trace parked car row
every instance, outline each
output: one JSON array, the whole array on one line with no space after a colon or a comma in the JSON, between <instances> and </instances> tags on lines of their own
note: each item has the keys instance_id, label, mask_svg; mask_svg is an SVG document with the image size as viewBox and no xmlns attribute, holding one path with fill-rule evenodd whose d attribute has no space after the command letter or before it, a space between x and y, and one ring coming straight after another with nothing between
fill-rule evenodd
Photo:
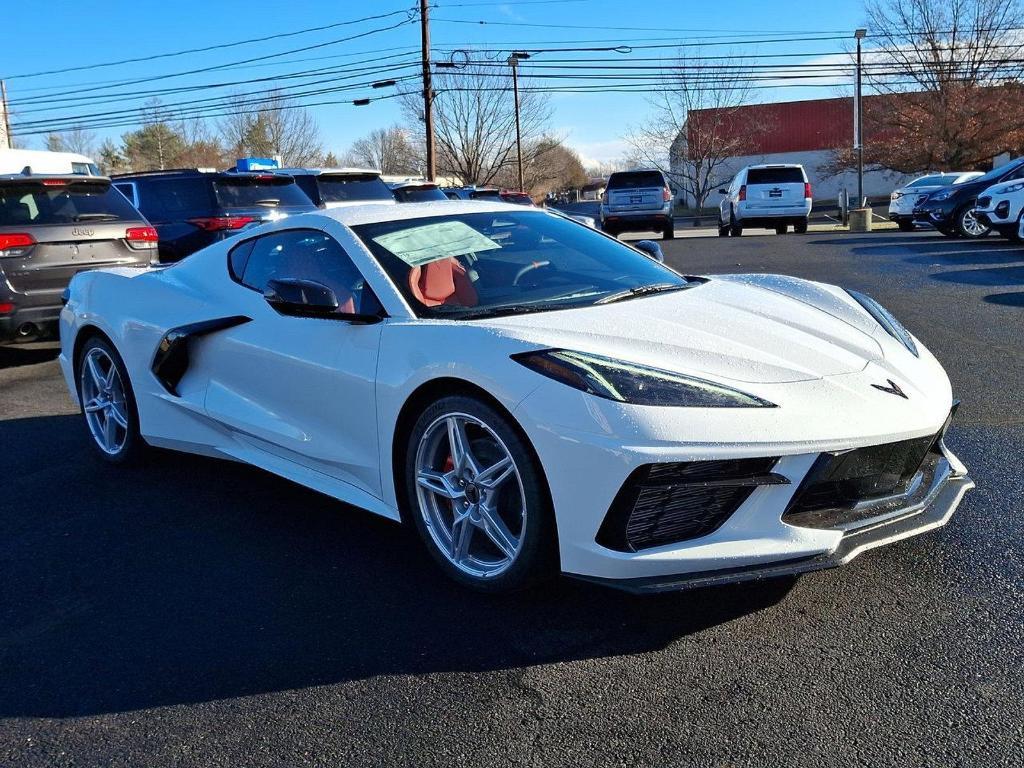
<instances>
[{"instance_id":1,"label":"parked car row","mask_svg":"<svg viewBox=\"0 0 1024 768\"><path fill-rule=\"evenodd\" d=\"M1008 238L1021 239L1024 226L1024 158L1019 158L985 173L932 174L921 177L893 193L890 204L890 218L898 223L901 230L909 231L919 224L928 224L946 236L974 239L984 237L994 230Z\"/></svg>"}]
</instances>

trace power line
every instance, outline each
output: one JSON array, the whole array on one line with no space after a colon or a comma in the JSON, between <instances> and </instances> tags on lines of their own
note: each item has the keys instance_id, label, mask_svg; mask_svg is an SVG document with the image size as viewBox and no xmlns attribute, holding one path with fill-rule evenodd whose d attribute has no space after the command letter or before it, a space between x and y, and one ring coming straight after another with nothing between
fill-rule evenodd
<instances>
[{"instance_id":1,"label":"power line","mask_svg":"<svg viewBox=\"0 0 1024 768\"><path fill-rule=\"evenodd\" d=\"M283 33L208 46L120 60L37 72L8 75L6 79L30 78L56 74L105 68L152 60L206 52L290 37L315 32L401 15L409 16L407 9L371 16Z\"/></svg>"}]
</instances>

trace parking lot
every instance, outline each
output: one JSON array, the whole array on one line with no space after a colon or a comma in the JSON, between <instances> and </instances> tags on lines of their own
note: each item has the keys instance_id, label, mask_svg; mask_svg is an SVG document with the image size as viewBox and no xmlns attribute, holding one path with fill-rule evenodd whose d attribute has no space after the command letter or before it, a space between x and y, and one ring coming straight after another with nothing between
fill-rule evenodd
<instances>
[{"instance_id":1,"label":"parking lot","mask_svg":"<svg viewBox=\"0 0 1024 768\"><path fill-rule=\"evenodd\" d=\"M926 233L822 234L689 238L663 243L667 261L685 273L782 272L864 290L890 309L943 361L962 404L949 441L978 483L947 528L865 554L843 569L783 580L640 598L564 579L551 589L508 598L481 597L449 583L401 528L249 467L164 452L129 472L104 466L90 454L85 431L60 379L54 344L0 350L0 433L5 475L0 501L0 766L126 765L556 765L1017 766L1024 758L1024 250L995 237L971 243Z\"/></svg>"}]
</instances>

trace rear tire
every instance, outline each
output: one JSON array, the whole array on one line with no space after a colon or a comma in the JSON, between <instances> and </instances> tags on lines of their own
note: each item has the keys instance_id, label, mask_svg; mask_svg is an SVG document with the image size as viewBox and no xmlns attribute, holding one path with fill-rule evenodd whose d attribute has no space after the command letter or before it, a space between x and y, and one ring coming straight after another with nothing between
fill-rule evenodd
<instances>
[{"instance_id":1,"label":"rear tire","mask_svg":"<svg viewBox=\"0 0 1024 768\"><path fill-rule=\"evenodd\" d=\"M674 239L675 235L674 228L674 223L670 223L663 231L662 236L664 240L669 240Z\"/></svg>"},{"instance_id":2,"label":"rear tire","mask_svg":"<svg viewBox=\"0 0 1024 768\"><path fill-rule=\"evenodd\" d=\"M900 232L911 232L915 231L916 227L912 221L901 220L896 223Z\"/></svg>"},{"instance_id":3,"label":"rear tire","mask_svg":"<svg viewBox=\"0 0 1024 768\"><path fill-rule=\"evenodd\" d=\"M729 231L730 237L738 237L742 236L743 228L741 224L736 220L734 211L731 216Z\"/></svg>"},{"instance_id":4,"label":"rear tire","mask_svg":"<svg viewBox=\"0 0 1024 768\"><path fill-rule=\"evenodd\" d=\"M524 589L556 575L558 568L557 530L545 477L532 447L508 417L477 397L457 395L441 398L426 408L417 420L406 447L404 477L411 518L430 555L450 578L467 587L487 593L503 593ZM492 488L487 487L490 480L499 479Z\"/></svg>"},{"instance_id":5,"label":"rear tire","mask_svg":"<svg viewBox=\"0 0 1024 768\"><path fill-rule=\"evenodd\" d=\"M808 220L804 219L804 220L799 221L794 224L794 232L798 234L806 234L808 230Z\"/></svg>"},{"instance_id":6,"label":"rear tire","mask_svg":"<svg viewBox=\"0 0 1024 768\"><path fill-rule=\"evenodd\" d=\"M75 362L75 377L81 411L93 448L102 459L118 465L133 462L142 456L147 448L139 432L139 421L136 403L125 365L113 345L100 336L93 336L84 343Z\"/></svg>"}]
</instances>

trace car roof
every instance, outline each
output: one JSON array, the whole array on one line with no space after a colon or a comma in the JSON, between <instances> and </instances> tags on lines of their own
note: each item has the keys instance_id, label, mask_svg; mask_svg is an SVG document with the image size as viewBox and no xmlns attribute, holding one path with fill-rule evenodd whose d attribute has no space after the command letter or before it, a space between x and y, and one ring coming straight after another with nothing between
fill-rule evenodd
<instances>
[{"instance_id":1,"label":"car roof","mask_svg":"<svg viewBox=\"0 0 1024 768\"><path fill-rule=\"evenodd\" d=\"M282 168L274 169L274 171L291 175L320 175L324 174L339 175L349 174L354 175L361 175L374 174L380 176L381 172L377 169L352 167L318 168L301 168L294 167L290 168Z\"/></svg>"},{"instance_id":2,"label":"car roof","mask_svg":"<svg viewBox=\"0 0 1024 768\"><path fill-rule=\"evenodd\" d=\"M774 163L772 164L762 164L750 165L746 167L747 170L754 169L764 169L787 168L803 168L802 164L790 163Z\"/></svg>"},{"instance_id":3,"label":"car roof","mask_svg":"<svg viewBox=\"0 0 1024 768\"><path fill-rule=\"evenodd\" d=\"M16 173L10 173L8 174L0 174L0 182L27 182L47 180L58 180L70 182L98 183L107 184L111 183L111 178L104 176L99 176L83 174L31 173L33 174Z\"/></svg>"},{"instance_id":4,"label":"car roof","mask_svg":"<svg viewBox=\"0 0 1024 768\"><path fill-rule=\"evenodd\" d=\"M347 226L439 216L452 216L462 214L496 212L523 213L536 212L543 215L543 209L536 208L532 209L524 206L494 201L439 200L426 202L406 203L399 205L367 203L319 211L315 214L334 219Z\"/></svg>"}]
</instances>

